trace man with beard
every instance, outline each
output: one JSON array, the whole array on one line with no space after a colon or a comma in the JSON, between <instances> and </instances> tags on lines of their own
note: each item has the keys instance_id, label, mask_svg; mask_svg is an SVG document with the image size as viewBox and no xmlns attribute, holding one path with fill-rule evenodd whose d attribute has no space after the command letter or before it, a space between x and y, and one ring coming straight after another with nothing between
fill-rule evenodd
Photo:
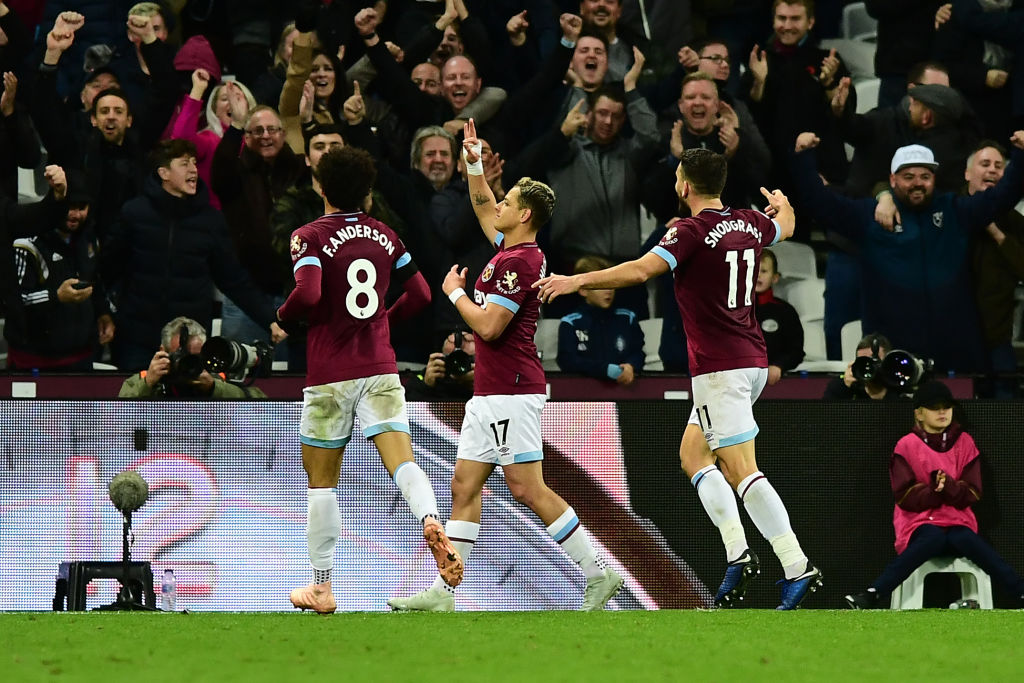
<instances>
[{"instance_id":1,"label":"man with beard","mask_svg":"<svg viewBox=\"0 0 1024 683\"><path fill-rule=\"evenodd\" d=\"M132 32L138 35L140 50L150 68L142 111L133 111L127 94L117 87L117 81L101 69L89 79L81 94L82 105L89 109L91 128L81 128L79 116L67 118L68 109L60 106L57 91L57 67L60 57L72 46L76 34L85 24L84 16L75 12L62 12L45 39L45 52L35 85L31 114L51 161L67 167L85 169L92 201L91 209L97 234L102 239L124 203L139 193L145 165L145 155L159 137L178 97L171 50L159 39L148 17Z\"/></svg>"},{"instance_id":2,"label":"man with beard","mask_svg":"<svg viewBox=\"0 0 1024 683\"><path fill-rule=\"evenodd\" d=\"M981 231L998 215L1010 209L1022 196L1024 131L1017 131L1010 140L1016 148L1011 166L996 186L967 197L934 192L936 163L931 150L918 144L898 148L891 161L890 185L902 220L891 232L874 220L875 199L848 199L825 188L815 168L813 150L820 138L808 131L797 136L792 168L808 213L851 240L861 249L862 282L871 284L861 289L863 328L881 331L891 339L894 346L934 360L938 370L981 371L986 367L985 348L971 286L969 240L971 231Z\"/></svg>"}]
</instances>

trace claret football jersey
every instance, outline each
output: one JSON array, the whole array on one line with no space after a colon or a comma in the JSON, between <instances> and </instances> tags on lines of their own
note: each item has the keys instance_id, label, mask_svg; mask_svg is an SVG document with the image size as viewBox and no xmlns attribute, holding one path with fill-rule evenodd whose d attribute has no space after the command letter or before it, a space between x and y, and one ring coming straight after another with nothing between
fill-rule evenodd
<instances>
[{"instance_id":1,"label":"claret football jersey","mask_svg":"<svg viewBox=\"0 0 1024 683\"><path fill-rule=\"evenodd\" d=\"M476 335L476 364L474 374L474 391L475 395L546 394L546 380L534 341L540 307L537 291L530 286L546 274L546 257L534 241L507 248L499 243L498 251L486 266L475 283L474 300L480 306L501 306L513 312L513 318L498 339L488 343Z\"/></svg>"},{"instance_id":2,"label":"claret football jersey","mask_svg":"<svg viewBox=\"0 0 1024 683\"><path fill-rule=\"evenodd\" d=\"M309 328L307 347L307 384L314 385L397 372L395 353L390 343L390 333L385 299L393 273L398 269L415 267L401 240L389 226L361 212L328 214L293 231L290 247L294 267L314 266L322 269L320 299L308 315Z\"/></svg>"},{"instance_id":3,"label":"claret football jersey","mask_svg":"<svg viewBox=\"0 0 1024 683\"><path fill-rule=\"evenodd\" d=\"M724 208L720 209L705 209L695 216L679 220L669 228L666 234L652 252L665 260L673 271L675 295L687 337L689 364L692 375L749 367L767 367L765 343L754 313L755 287L762 249L778 241L782 231L777 222L757 210Z\"/></svg>"}]
</instances>

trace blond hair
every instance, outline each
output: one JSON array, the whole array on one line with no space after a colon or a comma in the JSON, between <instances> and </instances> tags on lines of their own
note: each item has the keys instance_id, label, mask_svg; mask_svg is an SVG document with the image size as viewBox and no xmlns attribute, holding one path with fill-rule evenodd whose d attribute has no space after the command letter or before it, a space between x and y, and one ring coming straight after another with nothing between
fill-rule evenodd
<instances>
[{"instance_id":1,"label":"blond hair","mask_svg":"<svg viewBox=\"0 0 1024 683\"><path fill-rule=\"evenodd\" d=\"M128 16L139 16L152 17L158 15L163 16L162 12L162 8L158 3L152 2L139 2L132 6L128 12Z\"/></svg>"},{"instance_id":2,"label":"blond hair","mask_svg":"<svg viewBox=\"0 0 1024 683\"><path fill-rule=\"evenodd\" d=\"M550 220L555 206L555 194L551 187L544 183L534 180L529 177L522 177L514 186L519 189L518 204L517 208L522 209L526 208L531 210L531 224L534 229L538 230Z\"/></svg>"}]
</instances>

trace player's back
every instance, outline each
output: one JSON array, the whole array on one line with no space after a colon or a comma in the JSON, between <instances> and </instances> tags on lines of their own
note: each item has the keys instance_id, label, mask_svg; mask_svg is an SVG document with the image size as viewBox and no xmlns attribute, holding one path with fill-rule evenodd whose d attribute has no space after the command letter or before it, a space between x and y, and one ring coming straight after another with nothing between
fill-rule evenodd
<instances>
[{"instance_id":1,"label":"player's back","mask_svg":"<svg viewBox=\"0 0 1024 683\"><path fill-rule=\"evenodd\" d=\"M397 372L394 351L390 344L390 332L385 301L393 269L409 258L399 237L391 228L361 212L328 214L297 230L292 238L308 239L311 251L315 250L321 264L321 298L310 315L307 354L308 384L322 384L361 377Z\"/></svg>"},{"instance_id":2,"label":"player's back","mask_svg":"<svg viewBox=\"0 0 1024 683\"><path fill-rule=\"evenodd\" d=\"M673 254L677 262L675 266L675 292L687 335L691 371L694 375L746 367L767 367L765 344L754 314L755 288L762 249L776 241L779 235L777 223L756 210L724 208L719 210L705 209L695 216L677 222L658 246Z\"/></svg>"},{"instance_id":3,"label":"player's back","mask_svg":"<svg viewBox=\"0 0 1024 683\"><path fill-rule=\"evenodd\" d=\"M475 285L475 299L478 304L490 306L499 305L513 312L513 317L499 338L489 343L476 334L476 364L474 374L474 394L479 395L494 395L546 393L546 383L543 369L537 354L535 336L540 310L540 302L531 284L546 275L546 258L535 242L528 242L507 248L501 247L482 272Z\"/></svg>"}]
</instances>

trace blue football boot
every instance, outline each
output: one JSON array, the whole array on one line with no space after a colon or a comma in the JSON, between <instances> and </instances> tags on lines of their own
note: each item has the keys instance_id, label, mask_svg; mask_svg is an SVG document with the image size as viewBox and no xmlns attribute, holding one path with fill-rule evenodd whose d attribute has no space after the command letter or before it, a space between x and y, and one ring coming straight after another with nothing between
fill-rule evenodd
<instances>
[{"instance_id":1,"label":"blue football boot","mask_svg":"<svg viewBox=\"0 0 1024 683\"><path fill-rule=\"evenodd\" d=\"M748 549L736 560L728 564L724 578L715 597L715 607L736 607L741 602L750 583L760 572L760 567L758 557Z\"/></svg>"}]
</instances>

